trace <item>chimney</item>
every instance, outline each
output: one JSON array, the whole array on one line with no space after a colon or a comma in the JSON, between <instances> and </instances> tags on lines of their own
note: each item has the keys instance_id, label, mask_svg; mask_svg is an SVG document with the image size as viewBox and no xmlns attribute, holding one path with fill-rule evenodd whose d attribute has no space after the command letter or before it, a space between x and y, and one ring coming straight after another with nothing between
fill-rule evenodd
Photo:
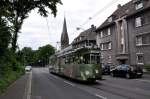
<instances>
[{"instance_id":1,"label":"chimney","mask_svg":"<svg viewBox=\"0 0 150 99\"><path fill-rule=\"evenodd\" d=\"M92 30L95 30L96 28L97 27L92 24L91 27Z\"/></svg>"},{"instance_id":2,"label":"chimney","mask_svg":"<svg viewBox=\"0 0 150 99\"><path fill-rule=\"evenodd\" d=\"M121 4L118 4L117 8L118 7L119 10L122 6L121 5Z\"/></svg>"}]
</instances>

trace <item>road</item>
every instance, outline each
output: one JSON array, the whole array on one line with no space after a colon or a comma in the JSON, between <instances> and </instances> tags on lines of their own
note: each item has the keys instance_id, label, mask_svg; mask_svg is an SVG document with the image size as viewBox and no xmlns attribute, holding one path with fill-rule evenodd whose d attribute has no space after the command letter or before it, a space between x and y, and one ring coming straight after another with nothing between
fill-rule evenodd
<instances>
[{"instance_id":1,"label":"road","mask_svg":"<svg viewBox=\"0 0 150 99\"><path fill-rule=\"evenodd\" d=\"M105 80L97 81L96 83L92 84L83 84L72 81L50 74L49 73L47 68L34 68L31 73L29 73L24 76L18 80L8 88L8 91L1 96L0 95L0 99L150 99L150 82L149 75L144 75L144 77L140 79L131 79L119 78L115 78L108 76L104 76L103 79Z\"/></svg>"}]
</instances>

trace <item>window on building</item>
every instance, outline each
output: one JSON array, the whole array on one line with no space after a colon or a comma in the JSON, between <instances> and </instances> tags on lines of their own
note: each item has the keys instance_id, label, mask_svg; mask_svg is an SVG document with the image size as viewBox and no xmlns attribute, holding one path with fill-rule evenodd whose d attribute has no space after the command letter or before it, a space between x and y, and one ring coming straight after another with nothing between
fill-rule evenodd
<instances>
[{"instance_id":1,"label":"window on building","mask_svg":"<svg viewBox=\"0 0 150 99\"><path fill-rule=\"evenodd\" d=\"M101 50L104 50L104 44L101 44Z\"/></svg>"},{"instance_id":2,"label":"window on building","mask_svg":"<svg viewBox=\"0 0 150 99\"><path fill-rule=\"evenodd\" d=\"M111 59L111 55L107 58Z\"/></svg>"},{"instance_id":3,"label":"window on building","mask_svg":"<svg viewBox=\"0 0 150 99\"><path fill-rule=\"evenodd\" d=\"M142 54L137 54L137 63L140 64L144 64L144 55Z\"/></svg>"},{"instance_id":4,"label":"window on building","mask_svg":"<svg viewBox=\"0 0 150 99\"><path fill-rule=\"evenodd\" d=\"M142 45L142 37L140 36L139 35L136 39L136 45Z\"/></svg>"},{"instance_id":5,"label":"window on building","mask_svg":"<svg viewBox=\"0 0 150 99\"><path fill-rule=\"evenodd\" d=\"M142 44L148 44L149 42L148 43L148 39L147 35L143 35L142 38Z\"/></svg>"},{"instance_id":6,"label":"window on building","mask_svg":"<svg viewBox=\"0 0 150 99\"><path fill-rule=\"evenodd\" d=\"M141 17L137 17L135 20L135 24L137 28L138 27L142 26L142 22Z\"/></svg>"},{"instance_id":7,"label":"window on building","mask_svg":"<svg viewBox=\"0 0 150 99\"><path fill-rule=\"evenodd\" d=\"M150 33L148 34L141 35L136 37L136 44L137 46L144 45L150 45Z\"/></svg>"},{"instance_id":8,"label":"window on building","mask_svg":"<svg viewBox=\"0 0 150 99\"><path fill-rule=\"evenodd\" d=\"M108 35L111 35L111 30L112 29L108 28Z\"/></svg>"},{"instance_id":9,"label":"window on building","mask_svg":"<svg viewBox=\"0 0 150 99\"><path fill-rule=\"evenodd\" d=\"M103 35L104 37L110 35L108 34L110 33L109 28L106 28L103 33Z\"/></svg>"},{"instance_id":10,"label":"window on building","mask_svg":"<svg viewBox=\"0 0 150 99\"><path fill-rule=\"evenodd\" d=\"M111 63L112 61L112 59L111 54L108 58L108 63Z\"/></svg>"},{"instance_id":11,"label":"window on building","mask_svg":"<svg viewBox=\"0 0 150 99\"><path fill-rule=\"evenodd\" d=\"M100 38L104 38L103 37L111 35L111 28L108 28L100 32Z\"/></svg>"},{"instance_id":12,"label":"window on building","mask_svg":"<svg viewBox=\"0 0 150 99\"><path fill-rule=\"evenodd\" d=\"M108 43L102 43L101 46L101 50L107 50L111 49L112 45L111 47L111 42L106 42Z\"/></svg>"},{"instance_id":13,"label":"window on building","mask_svg":"<svg viewBox=\"0 0 150 99\"><path fill-rule=\"evenodd\" d=\"M103 36L103 31L101 31L100 34L100 38L104 37Z\"/></svg>"},{"instance_id":14,"label":"window on building","mask_svg":"<svg viewBox=\"0 0 150 99\"><path fill-rule=\"evenodd\" d=\"M111 47L111 42L109 42L108 45L108 49L111 49L112 45Z\"/></svg>"},{"instance_id":15,"label":"window on building","mask_svg":"<svg viewBox=\"0 0 150 99\"><path fill-rule=\"evenodd\" d=\"M143 7L143 3L141 2L139 2L135 4L135 9L137 10L142 8Z\"/></svg>"},{"instance_id":16,"label":"window on building","mask_svg":"<svg viewBox=\"0 0 150 99\"><path fill-rule=\"evenodd\" d=\"M104 59L104 55L101 54L101 59Z\"/></svg>"}]
</instances>

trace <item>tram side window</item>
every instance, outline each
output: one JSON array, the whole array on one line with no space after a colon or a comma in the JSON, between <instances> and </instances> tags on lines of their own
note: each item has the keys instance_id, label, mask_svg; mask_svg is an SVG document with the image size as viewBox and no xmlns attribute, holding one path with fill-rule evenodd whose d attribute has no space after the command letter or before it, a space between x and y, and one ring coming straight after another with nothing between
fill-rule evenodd
<instances>
[{"instance_id":1,"label":"tram side window","mask_svg":"<svg viewBox=\"0 0 150 99\"><path fill-rule=\"evenodd\" d=\"M69 59L66 58L65 60L65 64L69 63Z\"/></svg>"},{"instance_id":2,"label":"tram side window","mask_svg":"<svg viewBox=\"0 0 150 99\"><path fill-rule=\"evenodd\" d=\"M65 60L65 64L68 64L73 62L74 61L73 57L66 57Z\"/></svg>"}]
</instances>

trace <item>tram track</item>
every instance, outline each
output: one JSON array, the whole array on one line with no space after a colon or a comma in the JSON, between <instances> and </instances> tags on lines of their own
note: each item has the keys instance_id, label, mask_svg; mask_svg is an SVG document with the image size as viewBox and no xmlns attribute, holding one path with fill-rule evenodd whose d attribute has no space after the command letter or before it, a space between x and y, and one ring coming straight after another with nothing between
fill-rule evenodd
<instances>
[{"instance_id":1,"label":"tram track","mask_svg":"<svg viewBox=\"0 0 150 99\"><path fill-rule=\"evenodd\" d=\"M72 80L66 79L65 78L56 76L57 75L53 75L49 74L51 75L43 74L45 75L49 78L47 79L52 79L48 76L52 76L54 78L58 77L57 78L57 80L61 80L61 81L65 82L67 81L66 85L69 81L70 86L71 85L73 84L74 86L72 87L76 87L89 93L92 93L92 91L90 92L91 91L87 91L87 89L89 90L93 89L91 90L95 90L95 92L103 92L109 95L112 94L110 95L121 97L123 97L119 99L149 99L150 95L148 95L148 92L144 93L137 92L140 90L138 90L134 91L134 89L130 90L131 88L128 89L128 87L126 88L122 86L121 88L120 86L115 84L115 87L113 84L109 84L107 81L105 85L104 83L105 83L103 80L101 84L101 81L98 81L94 84L90 84L80 83ZM99 94L105 97L106 96L108 95ZM109 99L115 99L113 98L106 98ZM94 95L97 94L99 93L94 93Z\"/></svg>"},{"instance_id":2,"label":"tram track","mask_svg":"<svg viewBox=\"0 0 150 99\"><path fill-rule=\"evenodd\" d=\"M88 89L93 88L97 90L104 91L104 92L114 94L121 97L126 97L126 99L133 99L133 98L120 94L114 92L110 92L112 91L102 89L96 86L92 86L94 85L90 86L90 84L85 83L87 84L84 83L83 85L83 83L75 82L71 80L68 81L68 78L67 81L68 82L70 82L74 84L73 88L74 87L75 87L81 90L88 92L87 91L82 88L83 87L81 86L88 87ZM66 79L65 79L61 77L60 78L59 80L66 81ZM58 77L55 75L51 75L51 74L50 75L54 77L52 78L54 78ZM48 77L47 78L51 80L50 76L49 78L48 75L44 74ZM94 96L97 95L99 94L94 94ZM107 98L101 98L104 99L109 99ZM57 79L58 81L59 76ZM92 94L90 93L92 92L89 92L88 93ZM100 96L102 96L101 94ZM55 77L55 76L56 76L57 77ZM103 97L104 97L104 96L103 95Z\"/></svg>"},{"instance_id":3,"label":"tram track","mask_svg":"<svg viewBox=\"0 0 150 99\"><path fill-rule=\"evenodd\" d=\"M150 95L147 91L142 92L144 93L137 92L138 87L137 89L132 89L131 91L131 88L129 89L125 87L120 87L116 85L117 86L110 85L112 84L108 85L108 82L105 86L102 82L101 84L99 80L97 83L99 84L95 85L89 86L96 89L102 91L117 95L118 96L124 97L128 99L149 99ZM142 98L143 96L146 97L148 98ZM137 96L139 97L134 97Z\"/></svg>"}]
</instances>

